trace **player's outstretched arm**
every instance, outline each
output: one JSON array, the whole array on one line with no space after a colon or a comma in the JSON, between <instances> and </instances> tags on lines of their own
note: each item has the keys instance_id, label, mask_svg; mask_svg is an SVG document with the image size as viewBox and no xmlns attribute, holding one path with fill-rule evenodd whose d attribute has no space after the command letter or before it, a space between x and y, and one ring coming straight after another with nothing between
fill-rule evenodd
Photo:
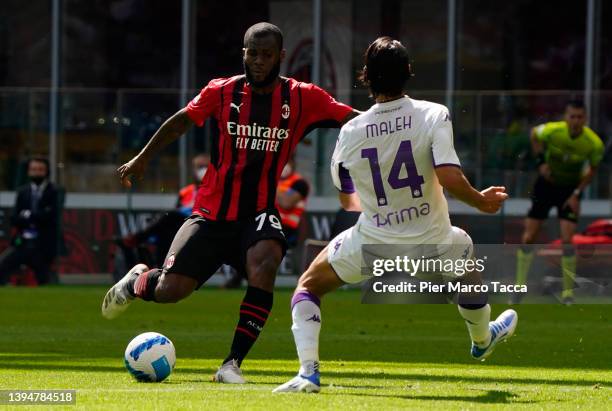
<instances>
[{"instance_id":1,"label":"player's outstretched arm","mask_svg":"<svg viewBox=\"0 0 612 411\"><path fill-rule=\"evenodd\" d=\"M185 107L179 111L165 121L152 137L140 153L117 169L122 185L126 187L131 187L130 175L138 179L142 179L148 162L153 155L188 131L194 123L187 114Z\"/></svg>"},{"instance_id":2,"label":"player's outstretched arm","mask_svg":"<svg viewBox=\"0 0 612 411\"><path fill-rule=\"evenodd\" d=\"M457 199L485 213L496 213L500 208L502 204L508 197L504 187L493 186L479 192L470 184L460 168L453 166L443 166L435 169L440 184Z\"/></svg>"}]
</instances>

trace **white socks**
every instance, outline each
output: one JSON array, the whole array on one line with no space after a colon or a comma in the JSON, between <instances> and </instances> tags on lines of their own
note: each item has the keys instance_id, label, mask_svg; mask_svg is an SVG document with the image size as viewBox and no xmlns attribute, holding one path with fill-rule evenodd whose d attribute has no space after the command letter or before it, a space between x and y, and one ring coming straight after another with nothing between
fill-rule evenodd
<instances>
[{"instance_id":1,"label":"white socks","mask_svg":"<svg viewBox=\"0 0 612 411\"><path fill-rule=\"evenodd\" d=\"M292 317L293 321L292 330L300 363L300 374L308 377L319 370L319 336L321 325L321 312L319 306L319 301L317 297L307 292L301 292L293 298ZM299 294L302 298L295 299Z\"/></svg>"},{"instance_id":2,"label":"white socks","mask_svg":"<svg viewBox=\"0 0 612 411\"><path fill-rule=\"evenodd\" d=\"M478 309L469 309L459 306L458 307L460 314L464 318L472 341L479 347L485 347L489 345L491 338L491 334L489 329L489 325L491 309L490 305L488 304Z\"/></svg>"}]
</instances>

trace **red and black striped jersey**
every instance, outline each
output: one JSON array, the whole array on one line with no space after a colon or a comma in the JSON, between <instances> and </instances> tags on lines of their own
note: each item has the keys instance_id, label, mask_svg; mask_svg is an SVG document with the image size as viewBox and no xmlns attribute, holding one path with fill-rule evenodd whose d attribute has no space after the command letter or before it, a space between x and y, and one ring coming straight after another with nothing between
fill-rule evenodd
<instances>
[{"instance_id":1,"label":"red and black striped jersey","mask_svg":"<svg viewBox=\"0 0 612 411\"><path fill-rule=\"evenodd\" d=\"M284 167L300 140L315 127L339 127L342 120L351 112L352 108L335 100L326 92L317 86L282 77L277 87L270 94L258 94L253 92L244 75L212 80L186 107L187 113L197 126L202 126L207 118L214 117L219 125L219 134L212 143L211 162L197 193L193 211L211 220L230 221L254 215L261 210L274 207L277 183Z\"/></svg>"}]
</instances>

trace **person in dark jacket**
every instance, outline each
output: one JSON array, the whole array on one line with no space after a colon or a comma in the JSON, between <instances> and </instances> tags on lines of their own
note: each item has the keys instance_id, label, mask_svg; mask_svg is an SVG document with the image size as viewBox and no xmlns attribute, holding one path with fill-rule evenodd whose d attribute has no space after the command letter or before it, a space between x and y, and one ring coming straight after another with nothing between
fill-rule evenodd
<instances>
[{"instance_id":1,"label":"person in dark jacket","mask_svg":"<svg viewBox=\"0 0 612 411\"><path fill-rule=\"evenodd\" d=\"M59 244L59 215L61 197L56 186L49 181L49 164L47 159L40 157L33 157L28 162L28 171L29 183L19 188L17 192L15 206L11 216L11 226L13 234L10 246L0 254L0 285L6 284L8 277L22 265L30 267L34 271L38 284L48 284L50 277L49 273L51 265L58 252Z\"/></svg>"}]
</instances>

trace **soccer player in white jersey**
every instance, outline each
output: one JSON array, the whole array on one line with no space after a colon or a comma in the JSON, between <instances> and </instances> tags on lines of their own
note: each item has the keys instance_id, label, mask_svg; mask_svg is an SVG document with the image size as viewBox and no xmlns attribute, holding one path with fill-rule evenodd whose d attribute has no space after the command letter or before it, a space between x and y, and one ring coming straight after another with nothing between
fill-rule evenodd
<instances>
[{"instance_id":1,"label":"soccer player in white jersey","mask_svg":"<svg viewBox=\"0 0 612 411\"><path fill-rule=\"evenodd\" d=\"M507 196L504 187L490 187L482 191L474 189L463 174L453 146L452 124L447 108L439 104L411 99L405 95L405 85L411 74L408 52L400 42L389 37L380 37L366 49L362 80L377 103L347 124L341 130L332 159L332 175L344 209L361 209L362 213L356 225L338 235L316 258L299 280L292 302L292 328L300 362L299 374L273 392L320 392L320 383L318 342L321 325L320 301L323 295L347 283L359 283L365 278L361 275L362 244L439 244L444 254L438 258L471 258L472 240L464 231L451 225L443 187L455 197L485 213L496 213ZM490 306L481 299L477 304L459 302L459 312L465 320L472 341L471 354L475 359L485 359L497 344L513 334L517 321L515 310L506 310L494 321L490 321Z\"/></svg>"}]
</instances>

